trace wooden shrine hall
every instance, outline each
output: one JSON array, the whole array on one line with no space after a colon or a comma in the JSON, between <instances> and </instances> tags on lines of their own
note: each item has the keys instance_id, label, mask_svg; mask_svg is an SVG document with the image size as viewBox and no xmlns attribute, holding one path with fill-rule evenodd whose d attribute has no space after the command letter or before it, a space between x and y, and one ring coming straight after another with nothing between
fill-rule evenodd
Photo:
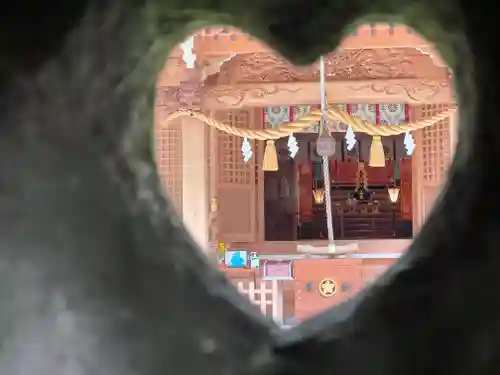
<instances>
[{"instance_id":1,"label":"wooden shrine hall","mask_svg":"<svg viewBox=\"0 0 500 375\"><path fill-rule=\"evenodd\" d=\"M311 124L311 128L294 135L299 149L294 158L290 157L286 137L276 141L279 171L265 173L261 167L264 150L264 141L251 141L252 157L245 163L242 154L242 139L206 126L195 119L183 118L166 125L163 120L172 112L182 108L195 109L226 124L246 129L269 129L305 115L320 104L319 73L317 63L307 67L294 66L260 42L237 30L222 27L201 30L194 35L189 46L182 46L172 52L158 81L156 112L156 148L158 168L166 189L188 228L200 244L208 244L210 233L221 241L262 249L288 246L300 241L320 241L326 238L326 219L322 193L325 183L315 145L318 134L317 124ZM336 239L377 239L411 238L421 226L443 184L454 147L456 114L431 126L412 133L416 149L408 156L402 135L383 137L385 167L369 167L370 136L356 132L356 142L352 150L346 146L346 124L328 122L328 128L336 140L336 153L330 160L331 196ZM361 26L345 38L337 50L325 56L327 101L350 114L377 125L401 124L429 117L451 106L453 95L451 74L432 46L405 26L375 24ZM192 68L187 68L183 57L187 47L196 58ZM393 203L388 189L393 186L399 187L399 195ZM362 200L356 195L361 183L363 187ZM216 214L211 213L211 202L216 202Z\"/></svg>"}]
</instances>

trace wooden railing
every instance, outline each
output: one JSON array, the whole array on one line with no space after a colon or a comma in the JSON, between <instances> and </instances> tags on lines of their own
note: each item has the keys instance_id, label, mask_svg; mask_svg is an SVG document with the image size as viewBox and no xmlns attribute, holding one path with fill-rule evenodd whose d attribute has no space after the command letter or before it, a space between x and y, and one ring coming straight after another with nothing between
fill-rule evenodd
<instances>
[{"instance_id":1,"label":"wooden railing","mask_svg":"<svg viewBox=\"0 0 500 375\"><path fill-rule=\"evenodd\" d=\"M385 238L396 237L396 231L397 217L399 213L397 204L392 205L385 202L381 203L378 201L365 203L351 204L344 203L338 204L334 207L336 221L337 235L340 238Z\"/></svg>"}]
</instances>

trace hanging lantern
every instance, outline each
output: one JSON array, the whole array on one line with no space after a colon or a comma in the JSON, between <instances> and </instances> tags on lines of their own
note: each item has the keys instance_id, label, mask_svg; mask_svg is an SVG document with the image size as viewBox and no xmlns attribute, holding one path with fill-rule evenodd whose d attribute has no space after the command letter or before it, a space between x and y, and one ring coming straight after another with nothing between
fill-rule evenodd
<instances>
[{"instance_id":1,"label":"hanging lantern","mask_svg":"<svg viewBox=\"0 0 500 375\"><path fill-rule=\"evenodd\" d=\"M370 149L370 153L369 166L372 167L385 167L385 157L384 150L381 138L381 136L376 135L372 137L372 141Z\"/></svg>"},{"instance_id":2,"label":"hanging lantern","mask_svg":"<svg viewBox=\"0 0 500 375\"><path fill-rule=\"evenodd\" d=\"M400 192L400 188L395 186L387 188L389 189L388 190L389 198L392 204L396 203L398 201Z\"/></svg>"},{"instance_id":3,"label":"hanging lantern","mask_svg":"<svg viewBox=\"0 0 500 375\"><path fill-rule=\"evenodd\" d=\"M334 155L336 150L336 142L335 138L331 136L328 132L322 132L318 137L316 143L316 150L318 155L322 157L330 157Z\"/></svg>"},{"instance_id":4,"label":"hanging lantern","mask_svg":"<svg viewBox=\"0 0 500 375\"><path fill-rule=\"evenodd\" d=\"M314 188L312 193L313 193L314 202L317 204L321 204L324 202L325 192L323 188L319 188L317 187L315 188Z\"/></svg>"}]
</instances>

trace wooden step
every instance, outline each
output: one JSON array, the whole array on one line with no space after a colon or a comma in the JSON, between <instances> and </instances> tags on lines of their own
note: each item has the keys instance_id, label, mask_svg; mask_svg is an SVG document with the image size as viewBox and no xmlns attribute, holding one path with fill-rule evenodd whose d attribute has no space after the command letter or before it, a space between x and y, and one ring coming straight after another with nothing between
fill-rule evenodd
<instances>
[{"instance_id":1,"label":"wooden step","mask_svg":"<svg viewBox=\"0 0 500 375\"><path fill-rule=\"evenodd\" d=\"M392 231L345 231L344 234L343 238L353 239L372 238L392 238L394 232Z\"/></svg>"}]
</instances>

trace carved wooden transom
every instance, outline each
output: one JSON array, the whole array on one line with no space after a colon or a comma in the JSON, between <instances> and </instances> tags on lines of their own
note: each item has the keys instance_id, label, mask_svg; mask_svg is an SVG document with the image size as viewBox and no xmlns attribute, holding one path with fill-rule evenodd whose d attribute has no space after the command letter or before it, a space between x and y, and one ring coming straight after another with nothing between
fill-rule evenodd
<instances>
[{"instance_id":1,"label":"carved wooden transom","mask_svg":"<svg viewBox=\"0 0 500 375\"><path fill-rule=\"evenodd\" d=\"M435 66L430 56L412 48L387 48L385 49L347 50L335 52L325 56L327 80L357 80L397 78L401 79L433 76L444 79L447 75L446 69ZM319 77L319 71L317 63L307 67L294 66L278 54L269 52L262 52L250 54L238 54L222 65L219 73L208 77L205 83L209 85L227 85L240 83L263 82L284 82L317 81Z\"/></svg>"}]
</instances>

